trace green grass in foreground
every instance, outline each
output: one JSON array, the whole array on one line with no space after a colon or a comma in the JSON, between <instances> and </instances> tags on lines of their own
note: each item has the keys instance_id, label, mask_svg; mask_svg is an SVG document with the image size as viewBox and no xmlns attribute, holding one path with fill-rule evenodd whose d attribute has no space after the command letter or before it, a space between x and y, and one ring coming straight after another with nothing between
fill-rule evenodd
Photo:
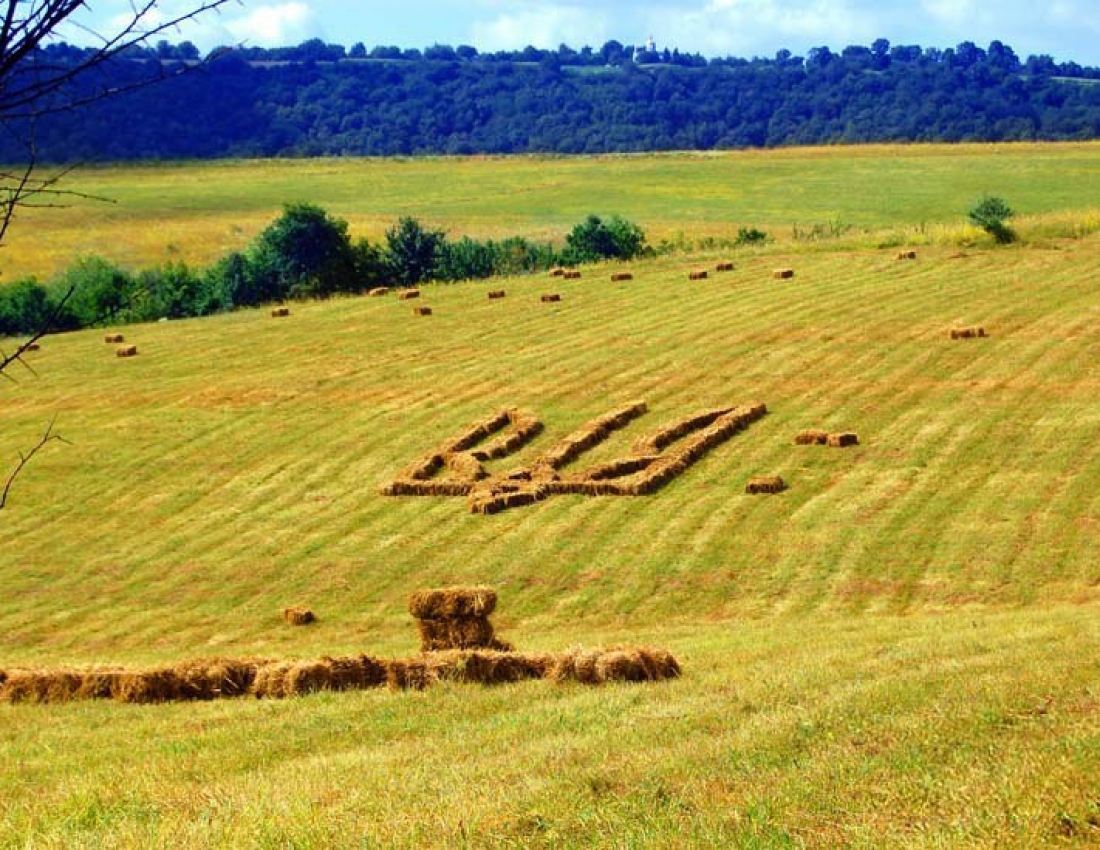
<instances>
[{"instance_id":1,"label":"green grass in foreground","mask_svg":"<svg viewBox=\"0 0 1100 850\"><path fill-rule=\"evenodd\" d=\"M736 272L689 284L686 271L727 257L712 254L634 264L634 282L611 285L604 267L568 283L536 278L425 289L430 319L391 297L297 304L285 321L258 311L123 329L141 355L119 361L97 331L52 337L3 395L5 453L33 444L53 414L72 445L52 447L26 471L0 521L0 666L113 663L143 665L218 654L300 658L364 651L399 657L416 649L404 598L416 586L479 582L499 589L498 630L527 651L624 642L668 646L683 662L685 677L669 684L588 689L537 682L491 689L447 686L421 694L366 693L178 706L0 705L0 844L12 845L505 846L1036 846L1100 842L1100 442L1100 346L1094 334L1100 236L956 256L951 248L921 247L917 262L896 262L893 251L782 246L738 253ZM634 437L700 408L760 399L772 412L650 498L561 497L489 518L469 515L462 499L383 498L377 489L410 461L472 421L509 404L537 411L548 432L515 460L522 462L590 418L639 397L653 412L592 454L591 461L622 455ZM791 445L804 427L858 431L862 445L844 451ZM743 496L748 476L779 472L792 486L778 497ZM288 604L309 604L322 619L309 629L285 627L279 613ZM989 339L950 342L951 326L985 325ZM538 303L551 286L564 295L558 306ZM779 265L797 270L792 282L771 279ZM503 286L509 297L489 303L486 290Z\"/></svg>"}]
</instances>

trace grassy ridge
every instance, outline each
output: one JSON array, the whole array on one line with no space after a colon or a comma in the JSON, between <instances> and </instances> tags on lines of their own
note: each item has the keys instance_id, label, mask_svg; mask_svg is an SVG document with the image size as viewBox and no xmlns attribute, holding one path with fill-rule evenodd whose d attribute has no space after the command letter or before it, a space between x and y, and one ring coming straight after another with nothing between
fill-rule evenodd
<instances>
[{"instance_id":1,"label":"grassy ridge","mask_svg":"<svg viewBox=\"0 0 1100 850\"><path fill-rule=\"evenodd\" d=\"M832 222L877 232L898 228L903 239L928 240L940 226L963 223L967 209L984 193L1001 194L1024 216L1093 209L1100 189L1100 144L1085 143L935 146L879 146L636 156L373 159L220 162L83 169L71 176L68 188L116 203L77 202L69 209L24 210L6 241L2 270L7 281L29 273L49 278L83 254L99 254L129 267L146 267L177 258L202 267L245 245L291 201L314 201L350 222L353 234L378 240L399 216L412 215L455 236L497 238L514 235L557 241L588 213L617 213L641 224L651 241L735 237L738 226L757 226L784 240L796 224L804 229Z\"/></svg>"},{"instance_id":2,"label":"grassy ridge","mask_svg":"<svg viewBox=\"0 0 1100 850\"><path fill-rule=\"evenodd\" d=\"M125 328L141 355L120 361L95 331L48 338L29 375L4 391L4 446L30 446L53 414L72 446L51 447L22 476L0 526L0 665L115 663L142 665L210 655L410 654L416 639L403 603L411 588L453 582L490 583L502 594L496 627L525 650L638 641L670 647L685 665L684 679L653 687L557 688L541 682L491 689L444 687L422 694L365 693L189 706L0 706L0 843L225 844L539 845L1033 846L1100 838L1099 602L1100 598L1100 346L1094 333L1100 236L956 256L951 248L921 248L917 262L895 261L893 251L780 245L738 254L736 271L689 284L687 269L726 258L711 254L634 264L634 281L611 285L607 268L588 268L580 281L508 280L503 301L487 301L488 284L424 288L434 316L414 319L409 304L384 297L295 304L288 320L256 312ZM469 515L463 499L382 497L378 491L399 469L471 422L508 404L535 410L548 432L513 460L523 462L591 418L640 397L652 411L577 464L623 455L634 438L700 408L760 400L772 411L650 498L560 497L488 518ZM807 427L858 431L863 444L850 450L793 446L794 432ZM745 497L748 476L779 472L792 486L778 497ZM293 603L309 604L322 618L309 629L286 628L278 612ZM987 340L949 341L948 328L978 323L991 332ZM779 265L796 269L792 282L771 278ZM538 303L551 288L564 295L559 305Z\"/></svg>"}]
</instances>

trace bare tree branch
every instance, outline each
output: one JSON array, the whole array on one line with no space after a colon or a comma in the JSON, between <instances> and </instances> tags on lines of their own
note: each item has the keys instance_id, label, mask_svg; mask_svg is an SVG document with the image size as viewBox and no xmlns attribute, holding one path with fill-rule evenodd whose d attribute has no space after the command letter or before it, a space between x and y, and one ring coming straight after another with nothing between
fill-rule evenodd
<instances>
[{"instance_id":1,"label":"bare tree branch","mask_svg":"<svg viewBox=\"0 0 1100 850\"><path fill-rule=\"evenodd\" d=\"M18 476L38 452L51 442L55 441L67 444L71 444L61 435L53 432L56 417L50 421L45 432L36 445L28 451L19 453L19 460L7 479L0 495L0 510L4 510L12 486Z\"/></svg>"}]
</instances>

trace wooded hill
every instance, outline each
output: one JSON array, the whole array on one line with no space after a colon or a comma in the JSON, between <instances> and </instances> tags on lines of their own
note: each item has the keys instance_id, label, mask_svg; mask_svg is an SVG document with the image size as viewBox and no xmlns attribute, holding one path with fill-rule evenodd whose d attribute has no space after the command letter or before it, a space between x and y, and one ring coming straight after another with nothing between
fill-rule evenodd
<instances>
[{"instance_id":1,"label":"wooded hill","mask_svg":"<svg viewBox=\"0 0 1100 850\"><path fill-rule=\"evenodd\" d=\"M194 46L161 44L113 63L94 79L84 79L85 92L136 87L133 91L92 104L76 113L62 111L39 118L35 134L38 159L57 162L273 156L564 153L710 149L872 142L937 142L1086 139L1100 137L1100 71L1038 55L1021 60L1010 47L994 40L985 50L968 41L952 49L892 46L882 38L868 47L814 48L804 58L783 50L770 59L706 58L661 50L641 52L612 41L597 49L479 53L472 47L435 46L424 51L356 45L350 50L313 40L295 48L219 50L200 68ZM26 135L12 121L0 138L1 160L24 161ZM55 44L33 61L55 64L75 61L82 49ZM188 67L195 71L146 88L139 83Z\"/></svg>"}]
</instances>

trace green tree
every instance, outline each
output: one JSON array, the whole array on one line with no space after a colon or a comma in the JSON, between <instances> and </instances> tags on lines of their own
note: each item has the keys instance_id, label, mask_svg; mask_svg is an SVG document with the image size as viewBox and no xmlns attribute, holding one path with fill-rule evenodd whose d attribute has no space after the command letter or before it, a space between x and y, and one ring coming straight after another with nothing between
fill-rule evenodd
<instances>
[{"instance_id":1,"label":"green tree","mask_svg":"<svg viewBox=\"0 0 1100 850\"><path fill-rule=\"evenodd\" d=\"M319 206L306 203L286 204L283 214L259 235L253 245L249 257L257 300L262 302L290 297L325 297L336 292L354 289L356 280L356 257L348 232L347 222L331 216Z\"/></svg>"},{"instance_id":2,"label":"green tree","mask_svg":"<svg viewBox=\"0 0 1100 850\"><path fill-rule=\"evenodd\" d=\"M994 196L985 196L968 211L971 222L993 236L997 243L1004 244L1013 242L1016 237L1015 232L1008 226L1007 221L1016 214L1002 198Z\"/></svg>"},{"instance_id":3,"label":"green tree","mask_svg":"<svg viewBox=\"0 0 1100 850\"><path fill-rule=\"evenodd\" d=\"M445 234L441 231L425 229L417 220L410 217L403 217L386 234L386 258L391 274L400 285L411 286L436 276L437 267L445 246Z\"/></svg>"},{"instance_id":4,"label":"green tree","mask_svg":"<svg viewBox=\"0 0 1100 850\"><path fill-rule=\"evenodd\" d=\"M605 222L595 215L589 215L585 221L575 226L566 239L566 247L562 257L568 262L591 262L610 258L630 259L644 252L646 245L644 232L635 224L614 215Z\"/></svg>"}]
</instances>

